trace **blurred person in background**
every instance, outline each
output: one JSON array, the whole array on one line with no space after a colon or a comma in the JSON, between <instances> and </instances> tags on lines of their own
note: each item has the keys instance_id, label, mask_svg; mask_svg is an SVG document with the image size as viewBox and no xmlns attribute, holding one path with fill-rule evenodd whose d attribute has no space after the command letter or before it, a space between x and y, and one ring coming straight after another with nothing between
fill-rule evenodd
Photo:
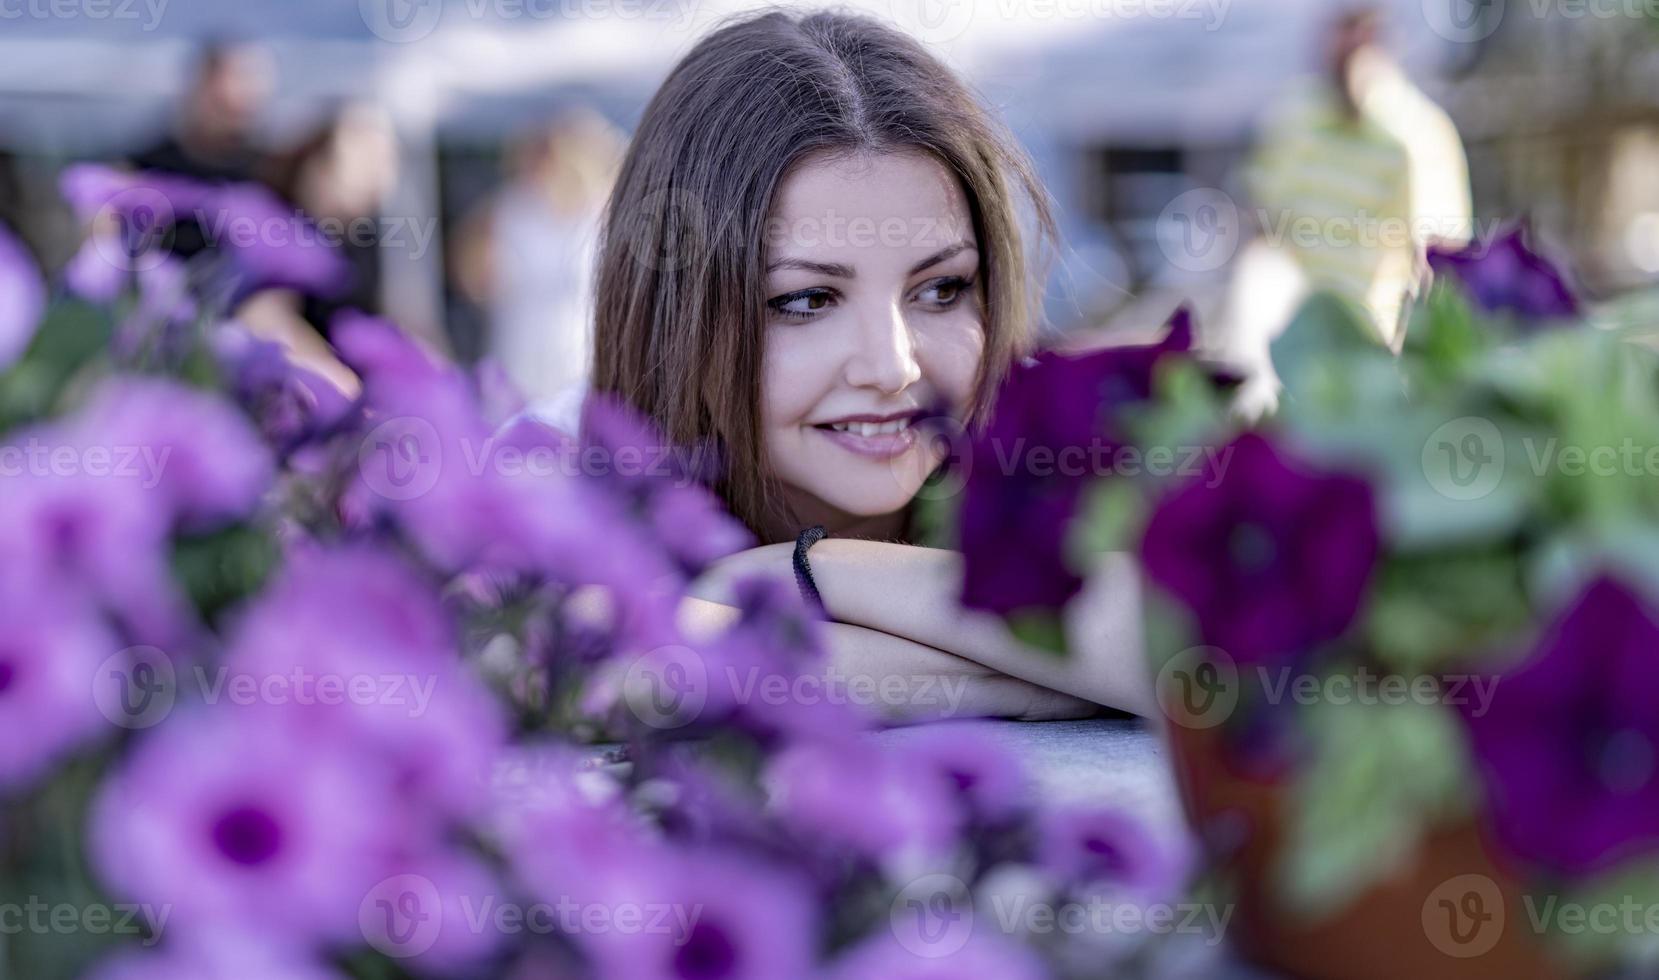
<instances>
[{"instance_id":1,"label":"blurred person in background","mask_svg":"<svg viewBox=\"0 0 1659 980\"><path fill-rule=\"evenodd\" d=\"M1266 245L1292 259L1303 289L1322 289L1348 301L1380 342L1397 351L1404 337L1404 320L1424 274L1426 246L1434 241L1467 242L1472 224L1468 169L1461 142L1449 117L1415 87L1379 43L1379 13L1365 5L1342 12L1328 32L1323 53L1324 77L1289 94L1269 112L1246 181L1258 208ZM1235 282L1235 309L1294 309L1295 299L1259 296L1261 280L1291 281L1287 263L1259 253L1242 256Z\"/></svg>"},{"instance_id":2,"label":"blurred person in background","mask_svg":"<svg viewBox=\"0 0 1659 980\"><path fill-rule=\"evenodd\" d=\"M379 247L383 222L382 209L398 178L398 156L392 123L383 111L369 104L349 104L335 111L290 149L278 155L268 170L269 183L283 200L316 226L320 239L332 245L345 260L348 275L341 289L327 295L268 289L248 299L237 311L237 319L258 335L282 343L292 358L352 392L357 381L332 353L325 338L336 313L349 308L372 313L379 312L381 281Z\"/></svg>"},{"instance_id":3,"label":"blurred person in background","mask_svg":"<svg viewBox=\"0 0 1659 980\"><path fill-rule=\"evenodd\" d=\"M499 362L530 402L580 398L589 370L593 313L591 282L599 217L621 157L623 140L613 127L594 111L580 108L569 110L518 141L508 154L506 185L464 222L456 248L460 288L489 312L488 355Z\"/></svg>"},{"instance_id":4,"label":"blurred person in background","mask_svg":"<svg viewBox=\"0 0 1659 980\"><path fill-rule=\"evenodd\" d=\"M153 145L132 156L130 163L136 170L175 174L210 183L233 183L256 179L265 163L253 137L254 129L272 88L272 68L267 51L254 44L218 41L206 44L199 55L172 130ZM174 254L185 260L206 248L205 236L198 224L181 217L173 247Z\"/></svg>"}]
</instances>

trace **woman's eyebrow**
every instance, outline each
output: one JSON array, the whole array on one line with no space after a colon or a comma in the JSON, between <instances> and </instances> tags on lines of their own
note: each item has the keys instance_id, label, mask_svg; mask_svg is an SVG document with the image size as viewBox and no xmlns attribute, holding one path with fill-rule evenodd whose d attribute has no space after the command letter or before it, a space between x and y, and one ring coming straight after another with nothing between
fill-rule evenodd
<instances>
[{"instance_id":1,"label":"woman's eyebrow","mask_svg":"<svg viewBox=\"0 0 1659 980\"><path fill-rule=\"evenodd\" d=\"M915 275L956 255L966 250L975 248L974 242L964 240L946 247L918 263L909 270L909 275Z\"/></svg>"},{"instance_id":2,"label":"woman's eyebrow","mask_svg":"<svg viewBox=\"0 0 1659 980\"><path fill-rule=\"evenodd\" d=\"M818 273L827 276L849 279L856 277L852 267L842 264L814 262L802 259L783 258L769 264L766 268L768 272L784 269L795 269Z\"/></svg>"}]
</instances>

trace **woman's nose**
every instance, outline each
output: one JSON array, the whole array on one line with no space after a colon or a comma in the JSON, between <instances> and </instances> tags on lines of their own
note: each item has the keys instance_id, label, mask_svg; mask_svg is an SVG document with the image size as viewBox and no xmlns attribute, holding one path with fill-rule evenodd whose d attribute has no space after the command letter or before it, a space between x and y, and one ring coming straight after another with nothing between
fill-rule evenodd
<instances>
[{"instance_id":1,"label":"woman's nose","mask_svg":"<svg viewBox=\"0 0 1659 980\"><path fill-rule=\"evenodd\" d=\"M859 318L857 335L854 339L856 347L846 364L846 381L853 387L872 387L887 393L897 393L921 379L921 369L916 357L914 341L901 309L896 305L888 305Z\"/></svg>"}]
</instances>

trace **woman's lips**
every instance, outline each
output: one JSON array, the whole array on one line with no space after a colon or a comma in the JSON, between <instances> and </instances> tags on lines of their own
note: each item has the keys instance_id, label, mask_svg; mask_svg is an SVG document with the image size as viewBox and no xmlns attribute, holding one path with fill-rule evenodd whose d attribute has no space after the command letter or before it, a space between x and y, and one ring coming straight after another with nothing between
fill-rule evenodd
<instances>
[{"instance_id":1,"label":"woman's lips","mask_svg":"<svg viewBox=\"0 0 1659 980\"><path fill-rule=\"evenodd\" d=\"M813 429L843 449L862 457L879 460L889 460L909 451L918 440L915 426L908 426L896 432L865 435L860 432L835 429L816 425Z\"/></svg>"}]
</instances>

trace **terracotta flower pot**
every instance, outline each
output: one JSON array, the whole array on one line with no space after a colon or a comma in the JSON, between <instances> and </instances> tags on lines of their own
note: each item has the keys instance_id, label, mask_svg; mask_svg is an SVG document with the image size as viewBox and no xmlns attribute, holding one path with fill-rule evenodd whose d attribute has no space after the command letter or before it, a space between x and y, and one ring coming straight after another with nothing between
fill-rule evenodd
<instances>
[{"instance_id":1,"label":"terracotta flower pot","mask_svg":"<svg viewBox=\"0 0 1659 980\"><path fill-rule=\"evenodd\" d=\"M1234 947L1250 961L1293 977L1327 980L1393 980L1400 977L1511 980L1546 980L1573 977L1530 928L1516 881L1491 858L1472 822L1431 830L1412 862L1366 892L1344 910L1311 923L1293 915L1278 902L1270 885L1279 852L1288 781L1243 774L1228 762L1218 729L1167 728L1177 780L1189 820L1207 846L1222 838L1232 843L1207 856L1235 888Z\"/></svg>"}]
</instances>

